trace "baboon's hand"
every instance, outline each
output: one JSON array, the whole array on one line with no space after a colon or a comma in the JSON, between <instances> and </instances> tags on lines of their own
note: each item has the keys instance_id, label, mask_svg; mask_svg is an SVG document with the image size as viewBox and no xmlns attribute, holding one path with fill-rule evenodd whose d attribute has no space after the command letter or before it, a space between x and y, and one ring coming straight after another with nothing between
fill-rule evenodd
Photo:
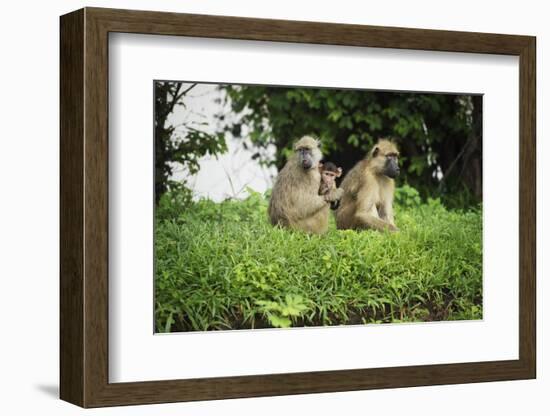
<instances>
[{"instance_id":1,"label":"baboon's hand","mask_svg":"<svg viewBox=\"0 0 550 416\"><path fill-rule=\"evenodd\" d=\"M343 194L343 190L341 188L337 188L337 189L330 190L326 195L325 193L325 201L330 202L332 202L340 200Z\"/></svg>"},{"instance_id":2,"label":"baboon's hand","mask_svg":"<svg viewBox=\"0 0 550 416\"><path fill-rule=\"evenodd\" d=\"M387 227L390 232L399 232L399 228L393 224L389 223L391 224L388 224L388 227Z\"/></svg>"}]
</instances>

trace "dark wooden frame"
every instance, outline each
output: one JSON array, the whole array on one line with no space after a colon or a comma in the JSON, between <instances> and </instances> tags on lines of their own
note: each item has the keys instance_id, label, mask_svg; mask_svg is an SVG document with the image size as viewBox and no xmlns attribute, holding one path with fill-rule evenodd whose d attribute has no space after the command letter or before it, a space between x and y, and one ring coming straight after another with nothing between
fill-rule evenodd
<instances>
[{"instance_id":1,"label":"dark wooden frame","mask_svg":"<svg viewBox=\"0 0 550 416\"><path fill-rule=\"evenodd\" d=\"M92 8L85 8L60 17L60 54L61 76L60 107L61 115L60 248L60 395L63 400L85 407L91 407L293 394L347 391L369 389L536 378L535 277L536 221L535 116L536 96L536 38L526 36L443 31L230 17ZM515 360L281 374L109 384L108 376L108 32L117 32L357 46L512 55L519 56L520 73L519 132L520 171L519 334L519 359Z\"/></svg>"}]
</instances>

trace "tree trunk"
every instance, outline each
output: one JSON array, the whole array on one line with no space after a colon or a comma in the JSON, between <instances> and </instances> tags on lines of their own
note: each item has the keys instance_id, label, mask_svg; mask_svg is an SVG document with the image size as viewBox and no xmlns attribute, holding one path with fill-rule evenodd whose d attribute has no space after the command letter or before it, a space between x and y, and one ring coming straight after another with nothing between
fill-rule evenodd
<instances>
[{"instance_id":1,"label":"tree trunk","mask_svg":"<svg viewBox=\"0 0 550 416\"><path fill-rule=\"evenodd\" d=\"M482 200L482 133L482 95L476 95L472 97L473 105L473 120L472 133L474 136L470 146L466 150L464 157L464 161L461 174L464 178L464 182L470 191L474 194L477 199Z\"/></svg>"}]
</instances>

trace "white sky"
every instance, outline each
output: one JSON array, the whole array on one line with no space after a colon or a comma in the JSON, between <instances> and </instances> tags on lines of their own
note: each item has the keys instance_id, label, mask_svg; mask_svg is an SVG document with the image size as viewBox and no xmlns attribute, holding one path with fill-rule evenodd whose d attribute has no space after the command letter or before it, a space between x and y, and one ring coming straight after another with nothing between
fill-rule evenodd
<instances>
[{"instance_id":1,"label":"white sky","mask_svg":"<svg viewBox=\"0 0 550 416\"><path fill-rule=\"evenodd\" d=\"M176 180L187 179L188 187L193 190L196 198L207 197L218 202L230 197L245 198L247 194L244 188L249 187L259 192L263 192L271 187L277 172L274 167L268 168L262 167L251 157L254 152L243 148L242 139L233 139L231 135L227 135L226 139L229 151L217 157L207 156L200 159L200 169L198 173L191 176L181 166L175 167L172 179ZM185 107L176 105L174 112L168 117L168 123L177 126L176 131L181 133L185 132L185 127L180 124L190 125L207 133L213 133L219 130L221 126L215 115L223 112L227 121L236 120L235 116L228 105L224 106L223 101L216 104L216 99L223 98L225 92L217 90L217 84L198 84L184 98ZM191 85L190 83L182 85L182 90ZM269 153L275 155L275 148L271 148ZM243 137L246 137L247 130L243 127Z\"/></svg>"}]
</instances>

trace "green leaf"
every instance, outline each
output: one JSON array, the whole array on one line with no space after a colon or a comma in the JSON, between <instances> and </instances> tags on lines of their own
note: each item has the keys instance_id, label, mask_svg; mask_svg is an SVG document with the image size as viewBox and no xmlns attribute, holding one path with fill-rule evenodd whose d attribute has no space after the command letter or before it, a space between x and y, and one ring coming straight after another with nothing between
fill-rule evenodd
<instances>
[{"instance_id":1,"label":"green leaf","mask_svg":"<svg viewBox=\"0 0 550 416\"><path fill-rule=\"evenodd\" d=\"M287 328L291 326L291 322L288 318L275 315L269 315L268 317L269 321L273 327L283 328Z\"/></svg>"}]
</instances>

